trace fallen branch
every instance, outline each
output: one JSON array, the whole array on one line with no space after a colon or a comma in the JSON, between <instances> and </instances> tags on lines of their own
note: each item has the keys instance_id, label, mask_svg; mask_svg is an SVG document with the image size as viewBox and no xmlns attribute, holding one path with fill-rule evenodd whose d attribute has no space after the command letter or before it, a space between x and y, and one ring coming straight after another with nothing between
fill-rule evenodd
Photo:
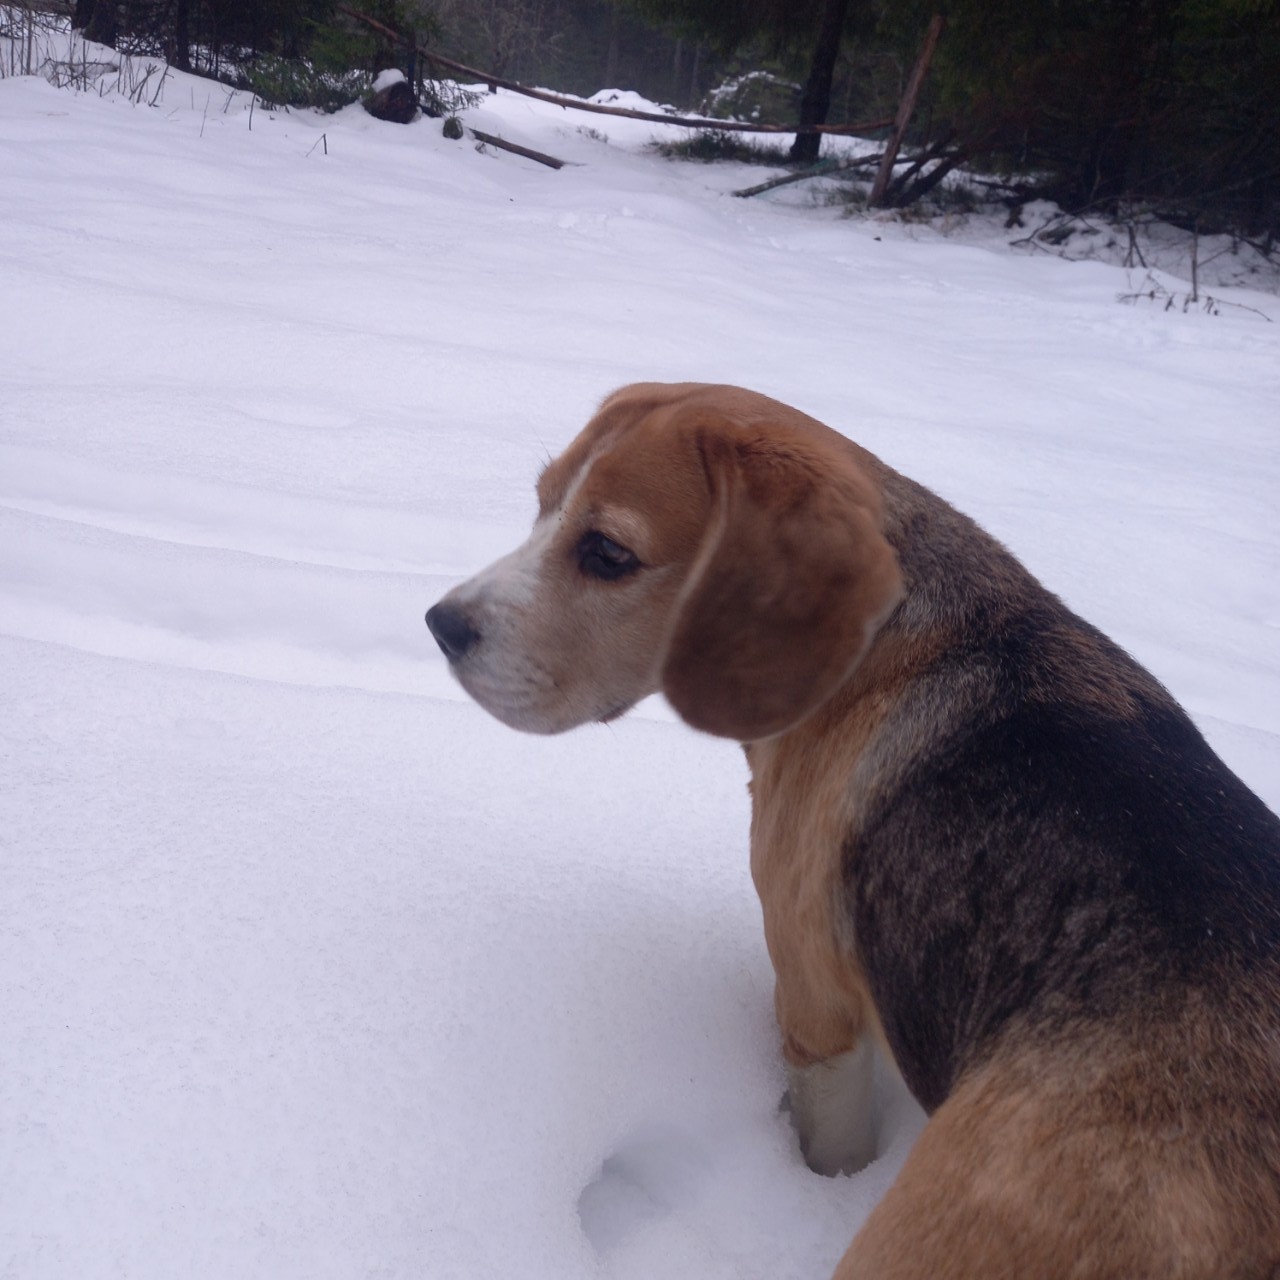
<instances>
[{"instance_id":1,"label":"fallen branch","mask_svg":"<svg viewBox=\"0 0 1280 1280\"><path fill-rule=\"evenodd\" d=\"M555 169L562 169L566 162L548 154L507 141L499 137L477 129L472 128L471 133L478 141L525 157Z\"/></svg>"},{"instance_id":2,"label":"fallen branch","mask_svg":"<svg viewBox=\"0 0 1280 1280\"><path fill-rule=\"evenodd\" d=\"M709 130L782 134L811 133L846 135L867 132L886 127L893 123L891 119L836 125L769 125L681 116L597 104L528 87L462 64L414 43L417 53L427 60L476 82L486 82L491 89L500 88L569 109L657 123ZM363 23L404 45L411 44L404 35L369 16L339 3L336 10Z\"/></svg>"},{"instance_id":3,"label":"fallen branch","mask_svg":"<svg viewBox=\"0 0 1280 1280\"><path fill-rule=\"evenodd\" d=\"M954 170L967 163L972 157L972 151L966 148L960 148L944 158L930 171L909 187L907 176L895 180L892 199L885 202L895 207L903 207L917 201L938 185Z\"/></svg>"},{"instance_id":4,"label":"fallen branch","mask_svg":"<svg viewBox=\"0 0 1280 1280\"><path fill-rule=\"evenodd\" d=\"M860 167L880 163L883 158L883 154L876 154L849 161L829 160L796 172L771 179L751 187L732 191L730 194L736 197L747 198L793 183L812 178L827 176L848 171Z\"/></svg>"},{"instance_id":5,"label":"fallen branch","mask_svg":"<svg viewBox=\"0 0 1280 1280\"><path fill-rule=\"evenodd\" d=\"M945 135L920 153L905 172L894 177L881 200L884 207L904 207L917 201L938 185L955 169L969 161L974 153L972 147L962 146L951 149L952 132L948 131ZM935 161L939 162L927 173L922 173L926 166Z\"/></svg>"}]
</instances>

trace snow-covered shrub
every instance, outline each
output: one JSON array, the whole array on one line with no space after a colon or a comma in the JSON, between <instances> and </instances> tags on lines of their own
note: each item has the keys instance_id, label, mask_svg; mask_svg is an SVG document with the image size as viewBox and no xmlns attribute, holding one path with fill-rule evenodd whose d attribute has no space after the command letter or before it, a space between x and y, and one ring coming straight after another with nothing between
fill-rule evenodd
<instances>
[{"instance_id":1,"label":"snow-covered shrub","mask_svg":"<svg viewBox=\"0 0 1280 1280\"><path fill-rule=\"evenodd\" d=\"M784 124L794 121L798 115L801 86L769 71L759 70L731 77L709 92L701 105L703 113L714 118L739 119L755 122Z\"/></svg>"}]
</instances>

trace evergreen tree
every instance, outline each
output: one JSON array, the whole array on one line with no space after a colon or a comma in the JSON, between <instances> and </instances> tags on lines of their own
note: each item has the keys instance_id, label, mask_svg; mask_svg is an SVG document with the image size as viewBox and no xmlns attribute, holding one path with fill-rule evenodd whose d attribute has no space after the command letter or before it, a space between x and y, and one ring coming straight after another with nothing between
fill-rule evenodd
<instances>
[{"instance_id":1,"label":"evergreen tree","mask_svg":"<svg viewBox=\"0 0 1280 1280\"><path fill-rule=\"evenodd\" d=\"M1168 215L1274 230L1280 178L1280 3L1264 0L951 0L947 28L934 64L931 126L952 131L961 147L1011 171L1049 174L1042 191L1070 207L1114 208L1120 201L1152 201ZM934 6L932 0L902 0L883 9L882 35L906 54L917 42Z\"/></svg>"}]
</instances>

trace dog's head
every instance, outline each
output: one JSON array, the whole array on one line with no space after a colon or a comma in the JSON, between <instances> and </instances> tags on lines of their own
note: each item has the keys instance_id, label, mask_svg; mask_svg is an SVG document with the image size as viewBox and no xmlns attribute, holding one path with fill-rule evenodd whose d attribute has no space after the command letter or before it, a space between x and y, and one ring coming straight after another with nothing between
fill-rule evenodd
<instances>
[{"instance_id":1,"label":"dog's head","mask_svg":"<svg viewBox=\"0 0 1280 1280\"><path fill-rule=\"evenodd\" d=\"M736 388L701 384L638 384L616 391L567 450L544 470L538 482L539 515L526 544L449 593L427 613L427 623L465 689L494 716L520 730L551 733L618 716L649 694L661 690L687 723L708 732L748 742L782 732L812 712L845 681L902 593L897 559L881 533L881 498L854 445L814 420L766 397Z\"/></svg>"}]
</instances>

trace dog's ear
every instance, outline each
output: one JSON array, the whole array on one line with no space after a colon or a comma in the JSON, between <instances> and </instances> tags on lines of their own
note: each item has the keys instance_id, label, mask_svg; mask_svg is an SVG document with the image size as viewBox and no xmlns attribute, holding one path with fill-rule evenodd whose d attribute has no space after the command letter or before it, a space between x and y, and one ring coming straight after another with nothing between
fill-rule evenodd
<instances>
[{"instance_id":1,"label":"dog's ear","mask_svg":"<svg viewBox=\"0 0 1280 1280\"><path fill-rule=\"evenodd\" d=\"M683 719L697 729L746 742L768 737L792 727L828 699L852 671L903 592L897 558L881 532L878 494L850 452L756 433L734 436L706 433L698 443L713 498L713 518L674 615L662 673L662 691Z\"/></svg>"}]
</instances>

